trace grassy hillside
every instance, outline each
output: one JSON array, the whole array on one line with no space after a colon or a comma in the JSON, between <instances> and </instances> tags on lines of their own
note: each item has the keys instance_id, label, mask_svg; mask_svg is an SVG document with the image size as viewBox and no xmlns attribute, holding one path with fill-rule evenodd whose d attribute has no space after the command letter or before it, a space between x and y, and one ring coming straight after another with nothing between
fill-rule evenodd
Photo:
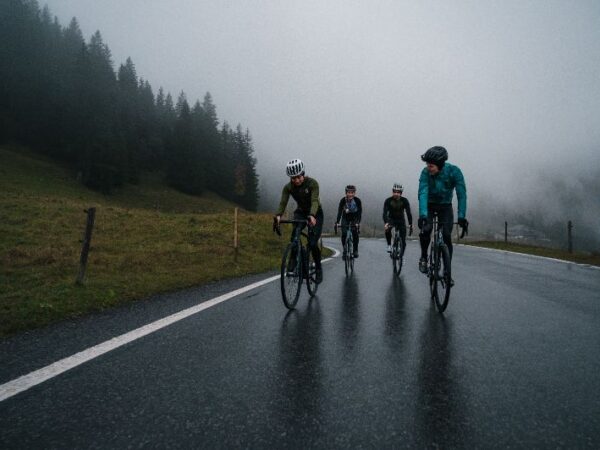
<instances>
[{"instance_id":1,"label":"grassy hillside","mask_svg":"<svg viewBox=\"0 0 600 450\"><path fill-rule=\"evenodd\" d=\"M149 176L137 186L128 186L112 196L107 197L82 187L67 170L21 148L3 146L0 150L0 336L104 308L159 292L173 290L224 278L265 271L277 266L284 241L271 233L271 216L241 212L239 229L240 251L235 263L233 247L233 205L211 194L198 198L179 193L164 186L158 177ZM82 287L75 284L86 217L83 210L92 206L97 208L86 282Z\"/></svg>"}]
</instances>

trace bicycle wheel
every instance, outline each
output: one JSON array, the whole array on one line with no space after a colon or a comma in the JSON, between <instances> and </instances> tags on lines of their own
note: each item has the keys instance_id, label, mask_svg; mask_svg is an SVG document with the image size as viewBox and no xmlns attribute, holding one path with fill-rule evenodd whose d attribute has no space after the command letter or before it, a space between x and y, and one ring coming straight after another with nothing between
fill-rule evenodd
<instances>
[{"instance_id":1,"label":"bicycle wheel","mask_svg":"<svg viewBox=\"0 0 600 450\"><path fill-rule=\"evenodd\" d=\"M399 276L401 268L398 263L399 259L399 245L398 240L394 238L391 255L393 267L393 273L397 276Z\"/></svg>"},{"instance_id":2,"label":"bicycle wheel","mask_svg":"<svg viewBox=\"0 0 600 450\"><path fill-rule=\"evenodd\" d=\"M399 277L401 273L403 264L402 257L403 250L403 246L401 241L398 241L397 247L397 251L395 255L395 259L396 263L395 268L396 268L395 273L397 277Z\"/></svg>"},{"instance_id":3,"label":"bicycle wheel","mask_svg":"<svg viewBox=\"0 0 600 450\"><path fill-rule=\"evenodd\" d=\"M316 280L316 267L313 256L311 251L303 249L307 254L306 260L307 264L307 278L306 276L307 289L311 297L315 296L318 288L318 284Z\"/></svg>"},{"instance_id":4,"label":"bicycle wheel","mask_svg":"<svg viewBox=\"0 0 600 450\"><path fill-rule=\"evenodd\" d=\"M296 244L290 243L284 252L281 265L281 279L280 277L282 299L285 306L289 309L294 309L300 294L302 282L302 264L300 246Z\"/></svg>"},{"instance_id":5,"label":"bicycle wheel","mask_svg":"<svg viewBox=\"0 0 600 450\"><path fill-rule=\"evenodd\" d=\"M350 253L351 249L350 242L349 244L349 239L347 239L344 248L344 252L346 253L346 257L344 259L345 268L345 272L346 276L349 276L351 270L350 263L352 257Z\"/></svg>"},{"instance_id":6,"label":"bicycle wheel","mask_svg":"<svg viewBox=\"0 0 600 450\"><path fill-rule=\"evenodd\" d=\"M436 269L434 272L435 281L434 286L435 295L433 296L437 308L440 313L444 312L447 307L449 301L451 286L450 282L451 276L451 267L449 251L446 245L440 245L438 250L436 253Z\"/></svg>"}]
</instances>

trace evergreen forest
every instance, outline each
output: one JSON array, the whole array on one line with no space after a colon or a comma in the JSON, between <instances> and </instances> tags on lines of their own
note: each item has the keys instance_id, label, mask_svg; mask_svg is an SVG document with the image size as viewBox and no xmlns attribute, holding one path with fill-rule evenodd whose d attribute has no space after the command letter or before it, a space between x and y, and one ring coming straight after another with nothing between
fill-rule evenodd
<instances>
[{"instance_id":1,"label":"evergreen forest","mask_svg":"<svg viewBox=\"0 0 600 450\"><path fill-rule=\"evenodd\" d=\"M86 41L75 17L65 28L47 7L41 8L36 0L1 0L0 5L0 143L17 142L72 168L74 176L87 186L107 195L127 183L138 183L143 171L162 172L166 183L182 192L197 195L209 190L250 210L256 210L258 199L258 180L252 139L249 131L240 125L234 128L225 121L220 124L211 94L207 92L203 99L190 103L183 91L174 97L161 88L155 93L150 83L137 74L134 62L129 58L115 70L110 50L99 30Z\"/></svg>"}]
</instances>

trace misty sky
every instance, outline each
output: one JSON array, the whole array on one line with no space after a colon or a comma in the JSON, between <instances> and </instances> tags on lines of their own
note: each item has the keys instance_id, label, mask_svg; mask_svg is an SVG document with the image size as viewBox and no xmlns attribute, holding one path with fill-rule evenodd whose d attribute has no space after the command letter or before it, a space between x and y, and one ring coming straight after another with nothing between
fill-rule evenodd
<instances>
[{"instance_id":1,"label":"misty sky","mask_svg":"<svg viewBox=\"0 0 600 450\"><path fill-rule=\"evenodd\" d=\"M254 138L262 189L278 192L285 181L284 162L297 156L305 161L308 173L320 181L324 195L342 196L345 183L356 183L360 192L384 198L395 180L405 184L407 196L415 201L421 163L418 156L432 145L444 145L465 174L471 199L477 199L477 192L509 198L528 188L529 175L551 166L591 170L588 160L600 147L600 1L345 1L109 0L48 0L51 11L65 25L75 15L87 39L98 28L112 51L115 67L131 55L139 75L149 80L156 92L161 85L175 96L183 89L191 102L211 91L221 119L248 127Z\"/></svg>"}]
</instances>

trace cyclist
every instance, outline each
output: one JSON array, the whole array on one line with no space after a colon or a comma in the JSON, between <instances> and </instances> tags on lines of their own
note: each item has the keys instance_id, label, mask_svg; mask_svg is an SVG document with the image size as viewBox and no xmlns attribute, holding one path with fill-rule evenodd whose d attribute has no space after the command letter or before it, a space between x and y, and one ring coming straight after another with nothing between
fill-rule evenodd
<instances>
[{"instance_id":1,"label":"cyclist","mask_svg":"<svg viewBox=\"0 0 600 450\"><path fill-rule=\"evenodd\" d=\"M466 218L467 195L465 181L461 170L456 166L446 162L448 158L448 152L444 147L434 146L426 151L420 158L427 164L420 174L418 195L419 201L419 213L418 226L421 231L419 235L421 246L421 257L419 261L419 270L423 273L427 273L427 252L431 237L433 212L437 212L442 231L444 242L448 247L451 259L453 250L451 236L454 219L452 205L453 192L455 189L458 201L458 224L467 234L468 230L468 222Z\"/></svg>"},{"instance_id":2,"label":"cyclist","mask_svg":"<svg viewBox=\"0 0 600 450\"><path fill-rule=\"evenodd\" d=\"M391 254L391 240L393 227L399 227L403 246L402 251L401 258L403 257L405 246L406 248L406 227L404 215L406 213L409 225L409 235L412 235L413 230L412 219L412 215L409 202L406 198L402 196L403 190L403 186L398 183L394 183L392 190L392 196L386 199L384 203L383 214L383 218L385 233L387 244L387 252Z\"/></svg>"},{"instance_id":3,"label":"cyclist","mask_svg":"<svg viewBox=\"0 0 600 450\"><path fill-rule=\"evenodd\" d=\"M290 182L283 187L280 203L275 216L278 224L287 206L290 194L297 203L297 208L294 212L294 220L307 220L312 232L309 235L309 245L315 264L317 284L322 281L321 253L318 244L322 230L324 216L319 197L319 185L316 180L305 175L305 167L303 162L299 159L293 159L286 164L286 175L290 178ZM288 268L289 271L295 268Z\"/></svg>"},{"instance_id":4,"label":"cyclist","mask_svg":"<svg viewBox=\"0 0 600 450\"><path fill-rule=\"evenodd\" d=\"M353 243L353 254L354 258L358 258L358 249L359 235L358 228L360 224L362 213L362 201L356 196L356 187L353 185L347 185L345 188L345 197L342 198L339 203L337 216L335 226L341 225L342 232L341 237L343 252L343 259L347 257L345 246L347 230L352 223L357 226L351 228Z\"/></svg>"}]
</instances>

